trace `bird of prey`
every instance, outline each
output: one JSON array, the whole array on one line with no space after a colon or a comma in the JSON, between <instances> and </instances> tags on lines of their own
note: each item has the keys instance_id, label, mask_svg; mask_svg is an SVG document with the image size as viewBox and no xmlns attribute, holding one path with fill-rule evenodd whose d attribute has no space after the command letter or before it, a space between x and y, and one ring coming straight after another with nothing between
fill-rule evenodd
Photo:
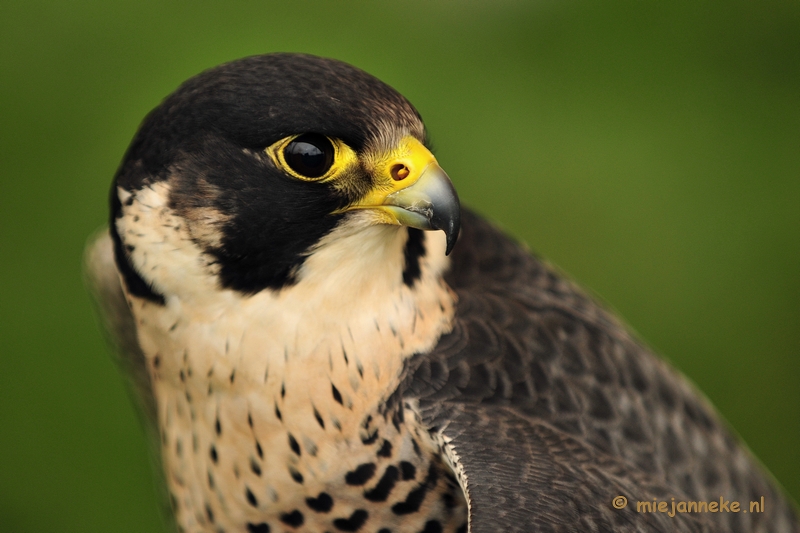
<instances>
[{"instance_id":1,"label":"bird of prey","mask_svg":"<svg viewBox=\"0 0 800 533\"><path fill-rule=\"evenodd\" d=\"M402 95L369 74L339 61L298 54L272 54L241 59L206 71L184 83L145 118L122 161L112 187L110 225L87 249L88 278L101 314L155 436L175 524L182 532L551 532L798 532L797 510L699 392L682 376L642 345L612 314L496 228L461 206L452 183L430 151L422 117Z\"/></svg>"}]
</instances>

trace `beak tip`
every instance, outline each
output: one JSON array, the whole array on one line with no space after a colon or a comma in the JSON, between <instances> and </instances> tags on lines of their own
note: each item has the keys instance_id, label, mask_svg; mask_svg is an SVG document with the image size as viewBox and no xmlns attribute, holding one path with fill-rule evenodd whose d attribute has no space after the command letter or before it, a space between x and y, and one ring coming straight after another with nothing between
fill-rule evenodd
<instances>
[{"instance_id":1,"label":"beak tip","mask_svg":"<svg viewBox=\"0 0 800 533\"><path fill-rule=\"evenodd\" d=\"M434 203L434 210L430 219L432 229L438 229L444 231L446 238L446 246L445 255L450 255L458 239L460 231L460 201L456 192L448 177L443 183L446 185L439 197ZM442 170L442 175L446 176Z\"/></svg>"},{"instance_id":2,"label":"beak tip","mask_svg":"<svg viewBox=\"0 0 800 533\"><path fill-rule=\"evenodd\" d=\"M458 239L460 229L458 220L456 220L451 222L451 225L445 230L446 240L446 246L445 255L449 256L453 249Z\"/></svg>"}]
</instances>

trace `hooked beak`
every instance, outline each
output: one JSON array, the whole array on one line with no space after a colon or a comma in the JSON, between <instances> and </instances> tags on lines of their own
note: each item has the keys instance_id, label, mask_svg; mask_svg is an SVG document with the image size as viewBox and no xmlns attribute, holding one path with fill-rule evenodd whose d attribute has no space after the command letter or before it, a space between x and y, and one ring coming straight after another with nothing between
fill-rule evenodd
<instances>
[{"instance_id":1,"label":"hooked beak","mask_svg":"<svg viewBox=\"0 0 800 533\"><path fill-rule=\"evenodd\" d=\"M416 138L406 137L401 144L401 148L395 155L382 162L377 169L378 180L383 182L382 186L348 209L373 209L381 212L381 222L390 224L403 225L424 230L442 230L446 236L446 255L451 252L459 234L460 224L460 202L451 181L434 157Z\"/></svg>"}]
</instances>

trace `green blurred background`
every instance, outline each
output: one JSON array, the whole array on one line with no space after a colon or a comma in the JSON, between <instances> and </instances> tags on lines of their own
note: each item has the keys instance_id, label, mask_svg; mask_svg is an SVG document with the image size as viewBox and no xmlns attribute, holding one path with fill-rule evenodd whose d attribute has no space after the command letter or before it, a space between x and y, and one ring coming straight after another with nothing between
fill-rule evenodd
<instances>
[{"instance_id":1,"label":"green blurred background","mask_svg":"<svg viewBox=\"0 0 800 533\"><path fill-rule=\"evenodd\" d=\"M615 307L642 337L695 381L796 500L800 494L800 4L796 0L751 2L515 2L247 2L61 1L4 0L0 6L0 340L0 532L161 532L143 433L96 325L81 282L80 263L85 238L106 220L106 191L118 163L141 118L182 81L201 70L238 57L273 51L300 51L340 58L375 74L405 94L425 117L441 162L455 182L464 203L489 216Z\"/></svg>"}]
</instances>

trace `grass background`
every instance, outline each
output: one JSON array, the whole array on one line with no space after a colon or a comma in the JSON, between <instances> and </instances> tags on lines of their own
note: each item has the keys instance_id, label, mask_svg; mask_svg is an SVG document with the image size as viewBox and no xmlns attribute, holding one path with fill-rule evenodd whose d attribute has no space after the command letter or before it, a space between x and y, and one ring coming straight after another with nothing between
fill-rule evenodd
<instances>
[{"instance_id":1,"label":"grass background","mask_svg":"<svg viewBox=\"0 0 800 533\"><path fill-rule=\"evenodd\" d=\"M182 81L201 70L238 57L272 51L301 51L340 58L375 74L405 94L425 117L441 162L455 182L463 201L493 219L613 305L643 337L697 383L796 500L800 496L800 4L794 0L751 2L530 1L350 2L137 2L5 0L0 5L0 501L0 532L153 532L161 530L143 434L93 318L79 271L84 239L105 221L107 186L142 116Z\"/></svg>"}]
</instances>

